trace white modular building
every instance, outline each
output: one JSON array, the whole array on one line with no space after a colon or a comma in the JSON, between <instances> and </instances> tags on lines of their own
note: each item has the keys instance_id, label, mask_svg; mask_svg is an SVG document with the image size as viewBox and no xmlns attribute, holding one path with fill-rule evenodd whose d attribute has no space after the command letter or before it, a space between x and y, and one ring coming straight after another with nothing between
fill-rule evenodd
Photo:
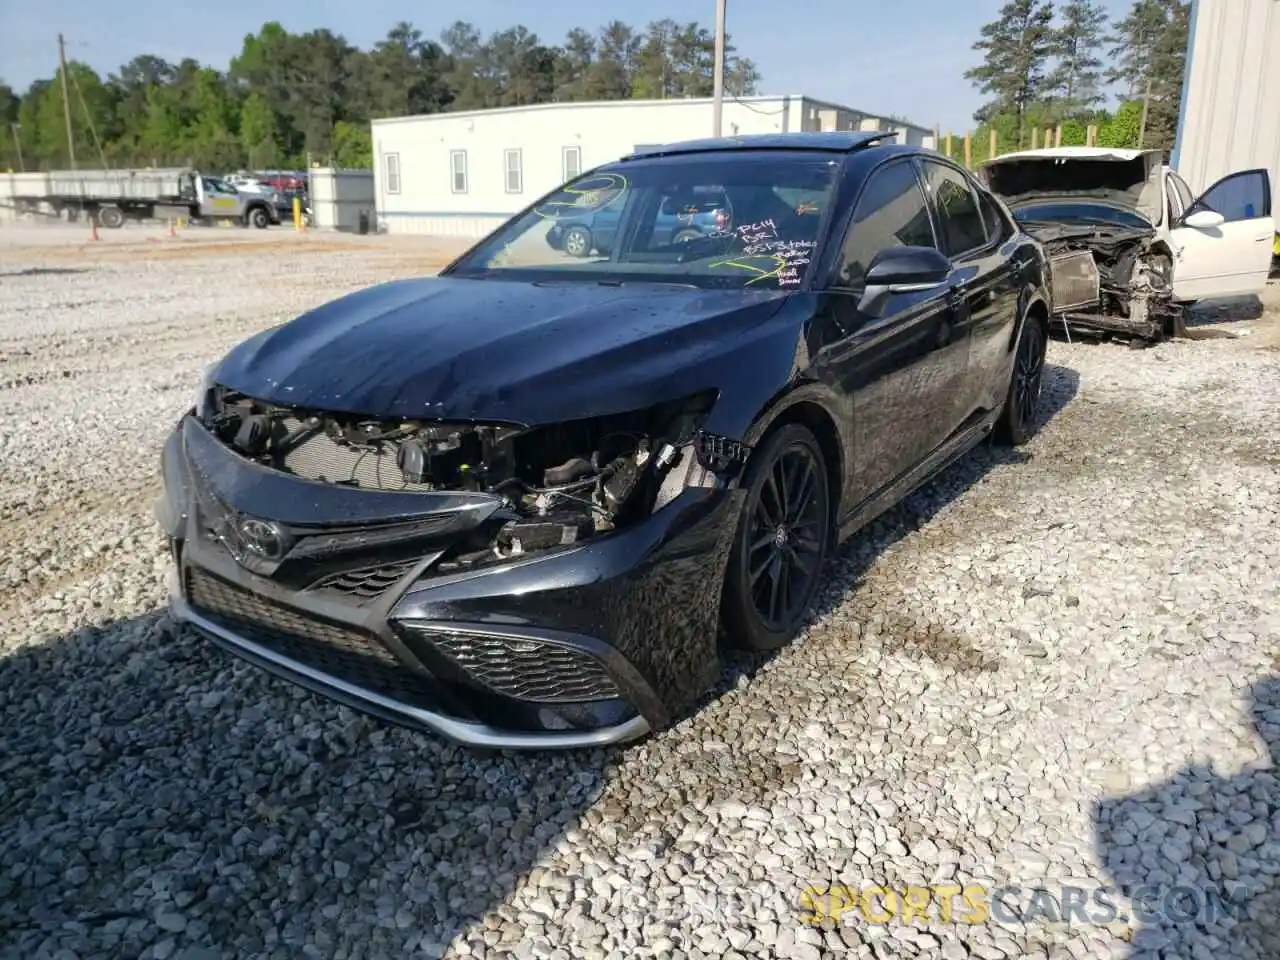
<instances>
[{"instance_id":1,"label":"white modular building","mask_svg":"<svg viewBox=\"0 0 1280 960\"><path fill-rule=\"evenodd\" d=\"M479 237L572 177L644 147L712 136L714 103L710 98L541 104L479 111L446 113L373 120L372 131L378 228L387 232ZM783 132L851 130L896 130L901 143L933 145L933 132L921 126L798 95L725 98L721 132L726 136Z\"/></svg>"}]
</instances>

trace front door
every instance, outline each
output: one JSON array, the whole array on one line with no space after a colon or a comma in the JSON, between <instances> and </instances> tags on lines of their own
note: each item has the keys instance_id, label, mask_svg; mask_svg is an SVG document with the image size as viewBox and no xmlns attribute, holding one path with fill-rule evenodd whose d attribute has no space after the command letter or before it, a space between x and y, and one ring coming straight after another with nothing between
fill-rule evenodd
<instances>
[{"instance_id":1,"label":"front door","mask_svg":"<svg viewBox=\"0 0 1280 960\"><path fill-rule=\"evenodd\" d=\"M1276 229L1271 213L1269 173L1265 170L1257 169L1234 173L1220 180L1188 207L1169 232L1174 256L1173 292L1176 299L1186 301L1257 294L1265 287L1270 269L1271 251ZM1212 226L1198 227L1186 225L1186 219L1197 212L1208 210L1224 217L1223 223Z\"/></svg>"},{"instance_id":2,"label":"front door","mask_svg":"<svg viewBox=\"0 0 1280 960\"><path fill-rule=\"evenodd\" d=\"M877 254L891 246L937 246L923 188L912 159L892 160L872 172L863 189L844 239L838 270L823 298L822 318L837 332L815 363L825 380L850 400L854 449L845 502L859 503L878 492L924 459L947 438L954 428L954 392L966 369L968 345L958 315L954 280L929 289L889 294L871 314L862 310L863 275Z\"/></svg>"}]
</instances>

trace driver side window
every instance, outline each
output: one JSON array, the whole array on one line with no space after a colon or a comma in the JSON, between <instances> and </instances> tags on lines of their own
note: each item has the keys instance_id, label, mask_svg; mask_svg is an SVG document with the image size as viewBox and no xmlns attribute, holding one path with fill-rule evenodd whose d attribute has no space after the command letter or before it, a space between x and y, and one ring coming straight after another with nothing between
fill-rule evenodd
<instances>
[{"instance_id":1,"label":"driver side window","mask_svg":"<svg viewBox=\"0 0 1280 960\"><path fill-rule=\"evenodd\" d=\"M1271 211L1269 183L1266 170L1248 170L1229 175L1215 184L1190 206L1188 213L1207 209L1221 214L1227 223L1269 216Z\"/></svg>"},{"instance_id":2,"label":"driver side window","mask_svg":"<svg viewBox=\"0 0 1280 960\"><path fill-rule=\"evenodd\" d=\"M861 288L866 271L875 257L883 250L899 246L920 246L937 247L924 193L912 163L905 159L892 162L872 173L864 187L846 234L835 284L840 287Z\"/></svg>"}]
</instances>

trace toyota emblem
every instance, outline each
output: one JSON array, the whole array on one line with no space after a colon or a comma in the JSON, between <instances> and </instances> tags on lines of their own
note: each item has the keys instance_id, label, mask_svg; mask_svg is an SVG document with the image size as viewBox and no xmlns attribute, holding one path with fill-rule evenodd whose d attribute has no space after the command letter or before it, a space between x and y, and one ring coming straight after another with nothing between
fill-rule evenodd
<instances>
[{"instance_id":1,"label":"toyota emblem","mask_svg":"<svg viewBox=\"0 0 1280 960\"><path fill-rule=\"evenodd\" d=\"M253 518L240 518L237 524L237 531L245 549L250 553L266 559L278 559L284 554L285 536L283 529L274 522Z\"/></svg>"}]
</instances>

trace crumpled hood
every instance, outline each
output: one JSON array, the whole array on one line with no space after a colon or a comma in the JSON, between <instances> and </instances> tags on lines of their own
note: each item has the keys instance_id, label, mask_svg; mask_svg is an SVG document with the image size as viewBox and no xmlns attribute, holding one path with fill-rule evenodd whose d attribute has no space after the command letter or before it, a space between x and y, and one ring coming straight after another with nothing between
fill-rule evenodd
<instances>
[{"instance_id":1,"label":"crumpled hood","mask_svg":"<svg viewBox=\"0 0 1280 960\"><path fill-rule=\"evenodd\" d=\"M1014 210L1027 204L1055 200L1095 200L1118 205L1135 213L1154 224L1159 223L1162 214L1160 176L1163 154L1159 150L1099 151L1072 153L1070 147L1045 151L1027 151L1005 155L985 163L978 168L979 177Z\"/></svg>"},{"instance_id":2,"label":"crumpled hood","mask_svg":"<svg viewBox=\"0 0 1280 960\"><path fill-rule=\"evenodd\" d=\"M720 388L724 380L743 373L735 357L758 339L747 334L764 327L788 296L780 291L711 291L640 284L620 286L591 283L536 284L512 281L435 277L382 284L342 297L238 344L211 372L212 381L269 403L379 417L512 422L531 425L632 410L707 388Z\"/></svg>"}]
</instances>

